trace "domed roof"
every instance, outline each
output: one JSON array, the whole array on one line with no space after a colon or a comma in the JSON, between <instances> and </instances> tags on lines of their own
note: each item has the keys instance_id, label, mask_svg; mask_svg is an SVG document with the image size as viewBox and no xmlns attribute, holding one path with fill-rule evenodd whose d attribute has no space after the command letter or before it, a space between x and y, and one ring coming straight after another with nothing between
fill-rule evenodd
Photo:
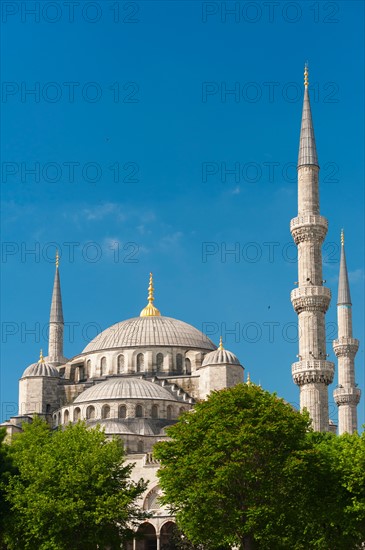
<instances>
[{"instance_id":1,"label":"domed roof","mask_svg":"<svg viewBox=\"0 0 365 550\"><path fill-rule=\"evenodd\" d=\"M59 373L57 369L52 365L44 361L43 356L41 352L39 361L28 366L23 373L22 378L29 377L39 377L43 376L50 377L59 377Z\"/></svg>"},{"instance_id":2,"label":"domed roof","mask_svg":"<svg viewBox=\"0 0 365 550\"><path fill-rule=\"evenodd\" d=\"M203 361L202 366L221 364L225 364L240 365L240 362L236 355L229 351L221 347L209 353L205 356Z\"/></svg>"},{"instance_id":3,"label":"domed roof","mask_svg":"<svg viewBox=\"0 0 365 550\"><path fill-rule=\"evenodd\" d=\"M176 399L168 390L152 382L137 378L111 378L99 383L84 391L75 399L74 403L82 403L103 400L130 399L150 399L176 401Z\"/></svg>"},{"instance_id":4,"label":"domed roof","mask_svg":"<svg viewBox=\"0 0 365 550\"><path fill-rule=\"evenodd\" d=\"M144 317L138 317L120 322L108 328L95 337L84 349L82 353L88 353L115 348L132 347L167 346L175 346L189 348L196 348L204 350L212 350L216 347L210 339L200 331L194 327L182 321L163 316L148 316Z\"/></svg>"},{"instance_id":5,"label":"domed roof","mask_svg":"<svg viewBox=\"0 0 365 550\"><path fill-rule=\"evenodd\" d=\"M122 434L124 435L129 434L136 435L125 423L119 421L113 420L99 420L96 422L89 426L95 428L96 425L100 425L100 427L104 429L106 434L110 435L117 434Z\"/></svg>"}]
</instances>

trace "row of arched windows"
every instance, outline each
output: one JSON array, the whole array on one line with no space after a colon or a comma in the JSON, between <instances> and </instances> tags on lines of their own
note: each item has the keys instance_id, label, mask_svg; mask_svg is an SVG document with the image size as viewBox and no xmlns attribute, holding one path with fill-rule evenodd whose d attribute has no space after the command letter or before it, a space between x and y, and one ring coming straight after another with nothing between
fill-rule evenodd
<instances>
[{"instance_id":1,"label":"row of arched windows","mask_svg":"<svg viewBox=\"0 0 365 550\"><path fill-rule=\"evenodd\" d=\"M157 373L163 370L164 358L163 353L157 353L156 360L153 366L152 371ZM136 366L136 372L145 372L145 358L143 353L139 353L136 357L135 368ZM117 358L117 374L123 374L125 371L125 358L123 354L120 354ZM183 354L176 354L175 369L178 373L182 374L184 370L183 367ZM100 365L99 375L102 376L108 374L107 369L107 360L104 355L100 360L99 367ZM191 374L191 362L189 358L185 358L185 374ZM91 360L88 360L86 364L86 369L87 377L91 377Z\"/></svg>"},{"instance_id":2,"label":"row of arched windows","mask_svg":"<svg viewBox=\"0 0 365 550\"><path fill-rule=\"evenodd\" d=\"M70 421L76 422L81 419L81 411L80 407L76 407L73 411L73 416L71 420L69 409L64 410L63 422L67 423ZM134 412L136 418L141 418L145 417L145 408L140 404L136 404ZM105 404L101 410L101 419L107 419L111 417L111 409L109 405ZM95 408L93 405L89 405L86 410L85 419L90 420L95 419ZM118 408L118 418L122 419L127 417L127 409L126 405L120 405ZM160 418L160 409L159 405L154 404L151 409L151 418ZM173 419L174 415L173 405L168 405L166 409L166 418L169 420ZM61 413L59 412L57 417L55 414L55 420L57 420L59 425L61 422ZM186 411L184 407L180 407L179 414L181 414Z\"/></svg>"}]
</instances>

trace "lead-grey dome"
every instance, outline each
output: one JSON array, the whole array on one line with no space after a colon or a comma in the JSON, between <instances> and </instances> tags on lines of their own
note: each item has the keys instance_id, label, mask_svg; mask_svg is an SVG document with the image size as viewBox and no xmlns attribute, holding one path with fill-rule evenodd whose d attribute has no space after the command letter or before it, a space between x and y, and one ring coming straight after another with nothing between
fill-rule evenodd
<instances>
[{"instance_id":1,"label":"lead-grey dome","mask_svg":"<svg viewBox=\"0 0 365 550\"><path fill-rule=\"evenodd\" d=\"M91 387L84 391L75 399L74 404L104 400L129 399L137 399L164 400L175 401L174 396L166 389L152 382L136 378L110 378Z\"/></svg>"},{"instance_id":2,"label":"lead-grey dome","mask_svg":"<svg viewBox=\"0 0 365 550\"><path fill-rule=\"evenodd\" d=\"M23 373L22 378L34 376L59 377L59 372L55 367L50 364L43 361L39 361L39 362L32 364L27 367Z\"/></svg>"},{"instance_id":3,"label":"lead-grey dome","mask_svg":"<svg viewBox=\"0 0 365 550\"><path fill-rule=\"evenodd\" d=\"M240 365L240 362L236 355L229 351L225 349L217 349L209 353L205 356L202 365L203 366L219 364L227 364Z\"/></svg>"},{"instance_id":4,"label":"lead-grey dome","mask_svg":"<svg viewBox=\"0 0 365 550\"><path fill-rule=\"evenodd\" d=\"M130 347L173 346L189 348L196 348L204 350L212 350L216 347L210 339L200 331L194 327L182 321L167 317L161 316L154 316L152 317L138 317L117 323L103 331L92 340L84 349L82 353L88 353L96 351L117 348Z\"/></svg>"}]
</instances>

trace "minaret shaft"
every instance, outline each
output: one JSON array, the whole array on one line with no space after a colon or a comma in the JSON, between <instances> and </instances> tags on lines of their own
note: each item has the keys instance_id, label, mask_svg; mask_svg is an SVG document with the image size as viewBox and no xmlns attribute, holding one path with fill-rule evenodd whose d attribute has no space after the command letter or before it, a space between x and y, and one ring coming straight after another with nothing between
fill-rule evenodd
<instances>
[{"instance_id":1,"label":"minaret shaft","mask_svg":"<svg viewBox=\"0 0 365 550\"><path fill-rule=\"evenodd\" d=\"M294 308L298 315L299 341L299 361L292 365L293 380L300 388L300 410L307 409L313 422L313 428L317 431L329 431L328 396L328 385L333 381L334 365L327 360L326 343L325 314L329 306L331 295L329 289L323 286L322 263L322 245L327 232L327 220L320 215L318 175L319 171L308 89L308 73L305 69L305 84L298 164L298 216L291 220L291 232L298 249L298 287L291 292L291 300Z\"/></svg>"},{"instance_id":2,"label":"minaret shaft","mask_svg":"<svg viewBox=\"0 0 365 550\"><path fill-rule=\"evenodd\" d=\"M352 328L352 308L348 278L344 245L343 234L342 233L339 285L337 309L338 327L338 337L333 343L333 348L338 360L338 385L334 392L334 399L338 407L338 426L340 435L346 432L351 434L357 431L357 406L360 400L361 392L357 387L355 381L355 366L354 361L359 345L359 341L353 337Z\"/></svg>"}]
</instances>

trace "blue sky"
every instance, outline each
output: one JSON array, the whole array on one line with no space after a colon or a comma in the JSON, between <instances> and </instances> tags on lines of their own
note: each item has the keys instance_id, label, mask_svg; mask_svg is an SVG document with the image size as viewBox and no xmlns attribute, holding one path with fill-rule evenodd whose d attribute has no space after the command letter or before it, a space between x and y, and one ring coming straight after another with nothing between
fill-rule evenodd
<instances>
[{"instance_id":1,"label":"blue sky","mask_svg":"<svg viewBox=\"0 0 365 550\"><path fill-rule=\"evenodd\" d=\"M360 423L365 423L364 352L364 219L363 2L222 2L174 1L102 2L52 2L2 2L2 262L1 419L17 412L18 380L26 366L37 359L40 348L47 349L46 336L54 272L53 257L57 246L62 256L60 268L66 326L65 353L69 358L80 352L97 331L138 314L146 302L149 271L155 275L156 304L164 315L181 319L205 331L217 344L221 333L226 347L236 353L252 379L294 403L299 403L299 390L291 380L291 366L298 352L295 315L289 297L297 277L295 250L289 230L290 219L296 216L296 168L302 100L303 65L308 59L312 107L320 166L321 213L329 219L329 230L324 247L324 276L334 295L327 318L328 354L334 360L331 341L336 335L336 305L340 230L344 226L353 305L354 335L362 340L356 360L358 382L364 393L359 408ZM330 415L336 422L337 414L330 388Z\"/></svg>"}]
</instances>

